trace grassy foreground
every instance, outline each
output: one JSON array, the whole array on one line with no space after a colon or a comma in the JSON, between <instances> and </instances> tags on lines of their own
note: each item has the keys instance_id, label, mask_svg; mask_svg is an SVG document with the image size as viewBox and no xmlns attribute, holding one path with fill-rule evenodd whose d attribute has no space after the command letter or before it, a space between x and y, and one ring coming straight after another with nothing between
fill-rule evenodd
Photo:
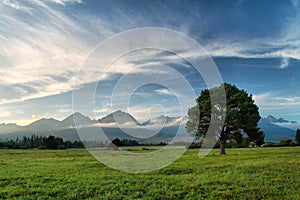
<instances>
[{"instance_id":1,"label":"grassy foreground","mask_svg":"<svg viewBox=\"0 0 300 200\"><path fill-rule=\"evenodd\" d=\"M227 156L219 156L217 150L213 150L210 155L204 158L197 157L199 150L189 150L178 160L169 166L160 170L144 174L129 174L108 168L95 159L86 150L60 150L56 151L46 150L0 150L0 199L300 199L300 147L293 147L289 148L264 148L242 149L227 149Z\"/></svg>"}]
</instances>

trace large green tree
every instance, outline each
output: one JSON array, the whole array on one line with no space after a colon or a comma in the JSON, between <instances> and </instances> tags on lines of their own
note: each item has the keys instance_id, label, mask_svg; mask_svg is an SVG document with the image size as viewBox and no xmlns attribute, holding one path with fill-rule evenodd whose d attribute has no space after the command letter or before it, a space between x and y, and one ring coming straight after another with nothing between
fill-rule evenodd
<instances>
[{"instance_id":1,"label":"large green tree","mask_svg":"<svg viewBox=\"0 0 300 200\"><path fill-rule=\"evenodd\" d=\"M251 94L250 96L245 90L238 89L235 85L225 83L209 90L208 89L202 90L200 96L196 99L197 105L188 110L188 120L186 126L188 132L196 135L197 136L206 136L210 123L212 119L217 120L223 118L223 123L218 125L219 132L217 135L220 145L220 154L226 154L225 149L225 142L229 139L235 139L240 143L243 133L247 134L250 140L259 144L263 143L264 135L262 131L259 131L257 124L260 119L258 108L255 104ZM218 102L218 96L221 96L225 88L226 103L222 102ZM218 112L211 112L216 109L221 111L224 110L222 115L220 111L220 116L216 116ZM215 105L212 105L211 96L216 100L213 101ZM225 98L219 98L220 101L224 101Z\"/></svg>"}]
</instances>

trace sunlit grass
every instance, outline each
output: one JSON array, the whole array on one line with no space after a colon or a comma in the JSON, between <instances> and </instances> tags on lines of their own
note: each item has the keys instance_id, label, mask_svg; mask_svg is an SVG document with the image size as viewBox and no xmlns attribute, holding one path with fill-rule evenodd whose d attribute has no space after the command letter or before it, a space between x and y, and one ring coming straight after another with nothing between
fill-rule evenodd
<instances>
[{"instance_id":1,"label":"sunlit grass","mask_svg":"<svg viewBox=\"0 0 300 200\"><path fill-rule=\"evenodd\" d=\"M84 150L60 150L56 151L44 150L0 150L0 199L10 198L31 199L137 199L263 199L300 199L300 147L291 148L263 148L241 149L227 149L228 156L219 156L218 150L214 150L205 158L198 158L199 150L189 150L178 160L169 166L160 170L143 174L130 174L111 169L103 165ZM131 151L153 151L153 149L145 150L140 147L127 147Z\"/></svg>"}]
</instances>

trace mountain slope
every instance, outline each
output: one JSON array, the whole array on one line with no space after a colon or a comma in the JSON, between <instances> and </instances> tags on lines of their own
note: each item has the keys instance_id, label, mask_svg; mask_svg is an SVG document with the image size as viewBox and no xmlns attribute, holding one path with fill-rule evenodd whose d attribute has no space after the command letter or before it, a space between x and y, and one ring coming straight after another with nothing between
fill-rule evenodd
<instances>
[{"instance_id":1,"label":"mountain slope","mask_svg":"<svg viewBox=\"0 0 300 200\"><path fill-rule=\"evenodd\" d=\"M128 113L124 112L120 110L118 110L98 120L99 123L114 123L123 124L128 123L139 124L137 120L131 115Z\"/></svg>"},{"instance_id":2,"label":"mountain slope","mask_svg":"<svg viewBox=\"0 0 300 200\"><path fill-rule=\"evenodd\" d=\"M264 118L267 120L272 123L293 123L294 124L298 122L295 121L289 121L285 119L281 118L278 118L278 119L275 117L271 115L270 115L268 116L266 117L268 118Z\"/></svg>"},{"instance_id":3,"label":"mountain slope","mask_svg":"<svg viewBox=\"0 0 300 200\"><path fill-rule=\"evenodd\" d=\"M67 140L78 140L79 138L75 125L74 118L79 127L84 126L90 126L97 123L97 120L92 120L88 117L84 116L79 113L75 113L61 121L51 118L47 119L43 118L36 121L28 125L24 126L20 126L13 124L0 124L0 134L1 139L8 139L20 137L25 136L30 136L34 134L36 135L45 136L52 135L56 136L61 137Z\"/></svg>"},{"instance_id":4,"label":"mountain slope","mask_svg":"<svg viewBox=\"0 0 300 200\"><path fill-rule=\"evenodd\" d=\"M75 121L77 126L86 126L94 124L98 123L97 122L97 120L92 120L88 117L83 115L80 113L77 112L62 120L60 126L64 128L76 127L75 125Z\"/></svg>"},{"instance_id":5,"label":"mountain slope","mask_svg":"<svg viewBox=\"0 0 300 200\"><path fill-rule=\"evenodd\" d=\"M28 130L54 130L58 128L59 128L60 124L60 121L57 120L52 118L47 119L43 118L41 119L40 119L22 128L24 128Z\"/></svg>"},{"instance_id":6,"label":"mountain slope","mask_svg":"<svg viewBox=\"0 0 300 200\"><path fill-rule=\"evenodd\" d=\"M258 125L265 134L265 141L272 142L277 142L283 139L288 140L286 139L290 139L294 140L295 136L295 131L288 128L285 128L272 123L267 119L266 118L262 118L259 122Z\"/></svg>"},{"instance_id":7,"label":"mountain slope","mask_svg":"<svg viewBox=\"0 0 300 200\"><path fill-rule=\"evenodd\" d=\"M1 123L0 126L0 134L6 133L13 132L21 128L22 128L22 127L14 123L4 124L6 123Z\"/></svg>"}]
</instances>

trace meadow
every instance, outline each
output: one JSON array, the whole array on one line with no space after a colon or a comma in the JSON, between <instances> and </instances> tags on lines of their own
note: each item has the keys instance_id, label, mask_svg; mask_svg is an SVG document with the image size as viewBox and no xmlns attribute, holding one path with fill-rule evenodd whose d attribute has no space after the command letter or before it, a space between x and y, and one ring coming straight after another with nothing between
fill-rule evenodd
<instances>
[{"instance_id":1,"label":"meadow","mask_svg":"<svg viewBox=\"0 0 300 200\"><path fill-rule=\"evenodd\" d=\"M199 149L189 150L175 162L167 167L157 171L141 174L130 174L111 169L102 164L83 149L79 150L0 150L0 199L300 199L300 147L287 147L283 148L261 148L227 149L227 156L220 156L217 149L213 150L206 158L198 158ZM135 147L130 151L143 151L141 147Z\"/></svg>"}]
</instances>

